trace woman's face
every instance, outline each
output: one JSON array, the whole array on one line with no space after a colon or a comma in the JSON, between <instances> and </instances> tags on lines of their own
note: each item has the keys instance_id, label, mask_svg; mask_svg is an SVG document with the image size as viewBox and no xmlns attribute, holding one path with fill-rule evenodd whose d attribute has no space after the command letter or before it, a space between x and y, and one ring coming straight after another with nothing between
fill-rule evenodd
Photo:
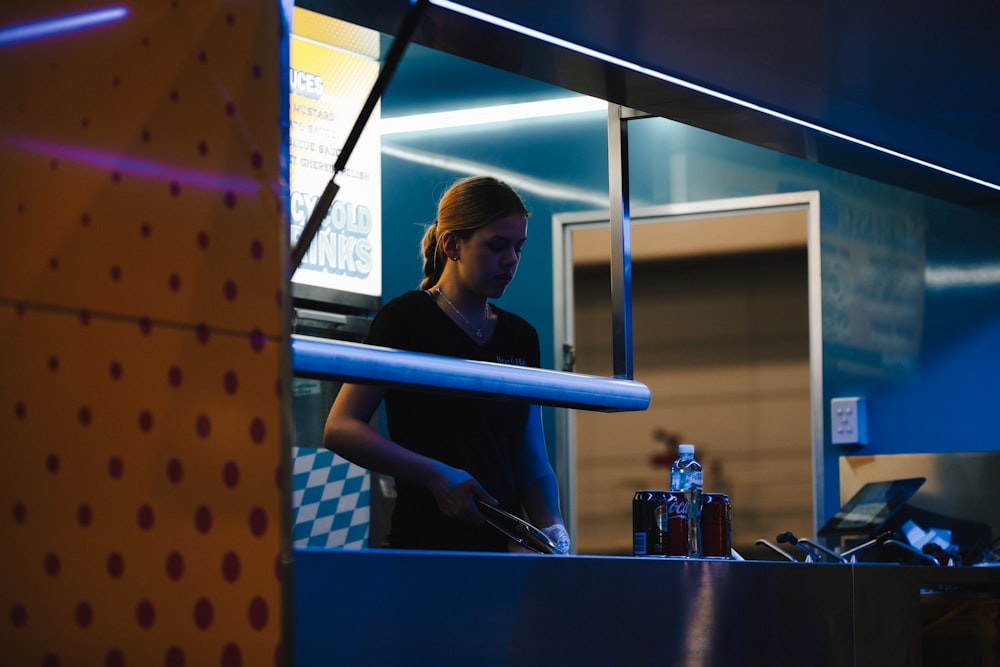
<instances>
[{"instance_id":1,"label":"woman's face","mask_svg":"<svg viewBox=\"0 0 1000 667\"><path fill-rule=\"evenodd\" d=\"M459 260L458 265L462 282L467 289L488 298L499 298L513 279L520 260L522 247L527 238L527 219L525 215L514 214L497 220L475 231L468 240L459 242Z\"/></svg>"}]
</instances>

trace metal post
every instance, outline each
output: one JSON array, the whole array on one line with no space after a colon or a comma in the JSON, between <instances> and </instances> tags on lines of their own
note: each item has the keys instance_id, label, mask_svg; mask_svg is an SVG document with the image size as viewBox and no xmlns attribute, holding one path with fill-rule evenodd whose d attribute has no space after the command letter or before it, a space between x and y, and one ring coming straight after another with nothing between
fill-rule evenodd
<instances>
[{"instance_id":1,"label":"metal post","mask_svg":"<svg viewBox=\"0 0 1000 667\"><path fill-rule=\"evenodd\" d=\"M619 105L609 103L608 128L610 212L611 250L612 339L613 345L614 376L619 378L634 379L632 320L631 250L627 129L627 112Z\"/></svg>"}]
</instances>

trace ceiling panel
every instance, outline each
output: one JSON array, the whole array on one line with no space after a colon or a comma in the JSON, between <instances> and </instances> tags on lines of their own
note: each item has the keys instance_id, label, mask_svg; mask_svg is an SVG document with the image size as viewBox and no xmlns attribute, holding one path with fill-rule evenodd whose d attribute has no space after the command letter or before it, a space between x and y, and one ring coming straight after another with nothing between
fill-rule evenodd
<instances>
[{"instance_id":1,"label":"ceiling panel","mask_svg":"<svg viewBox=\"0 0 1000 667\"><path fill-rule=\"evenodd\" d=\"M462 5L605 55L604 59L517 33L433 4L425 9L414 42L566 89L591 95L753 143L1000 215L1000 54L1000 2L980 0L946 4L923 0L866 2L756 0L714 0L710 3L661 0L639 0L629 3L516 0L465 0ZM301 0L297 4L394 35L412 4L406 0ZM969 178L931 168L848 141L842 134L957 172ZM714 94L728 95L785 115L779 118ZM711 94L670 80L670 76L709 89ZM816 130L815 126L831 129L835 136Z\"/></svg>"}]
</instances>

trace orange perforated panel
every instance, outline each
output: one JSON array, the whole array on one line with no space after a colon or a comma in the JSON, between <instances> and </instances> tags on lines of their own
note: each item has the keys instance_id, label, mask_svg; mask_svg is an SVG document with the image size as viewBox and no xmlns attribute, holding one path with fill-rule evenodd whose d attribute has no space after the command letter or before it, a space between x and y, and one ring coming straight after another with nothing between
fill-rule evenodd
<instances>
[{"instance_id":1,"label":"orange perforated panel","mask_svg":"<svg viewBox=\"0 0 1000 667\"><path fill-rule=\"evenodd\" d=\"M81 15L79 2L5 3L0 9L0 137L0 376L0 665L274 665L282 660L281 550L286 497L282 456L286 427L282 404L288 374L283 269L287 226L280 201L280 75L281 24L278 3L154 0L115 5L123 11L86 27L21 39L14 26Z\"/></svg>"}]
</instances>

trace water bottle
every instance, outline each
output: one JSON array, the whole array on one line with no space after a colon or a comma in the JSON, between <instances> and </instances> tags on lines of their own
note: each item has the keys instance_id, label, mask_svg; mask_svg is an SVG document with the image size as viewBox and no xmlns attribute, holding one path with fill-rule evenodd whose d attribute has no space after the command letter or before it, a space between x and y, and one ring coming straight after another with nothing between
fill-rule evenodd
<instances>
[{"instance_id":1,"label":"water bottle","mask_svg":"<svg viewBox=\"0 0 1000 667\"><path fill-rule=\"evenodd\" d=\"M688 532L687 541L689 557L698 557L702 555L700 523L703 481L702 465L694 458L694 444L680 444L678 448L679 457L673 464L671 470L671 490L684 493L687 501L688 515Z\"/></svg>"}]
</instances>

